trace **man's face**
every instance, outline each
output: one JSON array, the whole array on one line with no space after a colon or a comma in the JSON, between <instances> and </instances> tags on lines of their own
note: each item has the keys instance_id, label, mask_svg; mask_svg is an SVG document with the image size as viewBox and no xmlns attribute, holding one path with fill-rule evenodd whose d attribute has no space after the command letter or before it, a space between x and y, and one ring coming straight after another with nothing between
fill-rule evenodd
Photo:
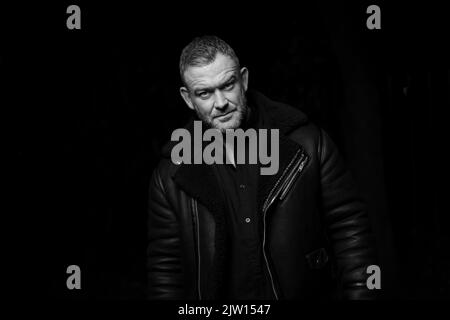
<instances>
[{"instance_id":1,"label":"man's face","mask_svg":"<svg viewBox=\"0 0 450 320\"><path fill-rule=\"evenodd\" d=\"M198 117L210 127L222 130L239 128L247 115L247 109L245 94L247 90L248 80L248 71L245 67L239 70L234 61L229 57L219 53L213 62L204 66L192 66L187 68L184 74L186 87L180 88L180 92L187 105L197 113Z\"/></svg>"}]
</instances>

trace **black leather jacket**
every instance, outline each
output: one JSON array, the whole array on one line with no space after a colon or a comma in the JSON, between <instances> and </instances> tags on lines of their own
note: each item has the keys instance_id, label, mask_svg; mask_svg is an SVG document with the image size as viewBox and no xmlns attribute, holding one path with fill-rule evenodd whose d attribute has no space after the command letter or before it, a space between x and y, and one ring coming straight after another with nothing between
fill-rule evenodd
<instances>
[{"instance_id":1,"label":"black leather jacket","mask_svg":"<svg viewBox=\"0 0 450 320\"><path fill-rule=\"evenodd\" d=\"M331 298L367 299L373 297L373 291L366 289L367 266L375 263L369 223L363 204L335 146L326 133L311 123L303 113L289 106L268 99L260 93L254 92L248 94L249 107L258 107L268 128L278 128L280 132L280 158L278 174L259 177L258 206L262 216L261 239L263 246L264 267L276 299ZM225 208L219 197L220 191L209 165L176 165L171 162L170 153L173 144L169 143L163 151L163 157L152 175L149 191L148 242L147 260L148 280L148 297L152 299L216 299L220 297L226 256L226 241ZM192 130L192 122L187 129Z\"/></svg>"}]
</instances>

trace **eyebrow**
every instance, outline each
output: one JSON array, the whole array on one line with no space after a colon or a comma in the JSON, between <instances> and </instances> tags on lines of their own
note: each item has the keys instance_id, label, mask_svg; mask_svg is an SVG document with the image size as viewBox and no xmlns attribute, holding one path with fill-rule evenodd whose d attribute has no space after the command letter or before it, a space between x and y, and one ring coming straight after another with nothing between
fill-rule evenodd
<instances>
[{"instance_id":1,"label":"eyebrow","mask_svg":"<svg viewBox=\"0 0 450 320\"><path fill-rule=\"evenodd\" d=\"M236 81L237 78L236 71L232 71L234 72L224 81L217 86L211 87L205 87L199 86L198 88L194 88L193 90L196 94L201 91L204 91L209 92L214 91L215 88L221 88L232 82Z\"/></svg>"}]
</instances>

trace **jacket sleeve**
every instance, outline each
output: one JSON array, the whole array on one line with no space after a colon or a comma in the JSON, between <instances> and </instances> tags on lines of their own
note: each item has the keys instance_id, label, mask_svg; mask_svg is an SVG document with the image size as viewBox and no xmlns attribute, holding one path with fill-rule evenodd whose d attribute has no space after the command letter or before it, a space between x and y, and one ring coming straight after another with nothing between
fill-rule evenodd
<instances>
[{"instance_id":1,"label":"jacket sleeve","mask_svg":"<svg viewBox=\"0 0 450 320\"><path fill-rule=\"evenodd\" d=\"M147 295L148 299L166 300L183 298L183 282L180 249L180 239L178 222L174 211L167 199L164 189L164 186L158 169L156 169L151 177L149 189L148 230L147 265L147 274L148 286Z\"/></svg>"},{"instance_id":2,"label":"jacket sleeve","mask_svg":"<svg viewBox=\"0 0 450 320\"><path fill-rule=\"evenodd\" d=\"M367 270L368 265L376 264L375 260L376 254L369 219L363 202L359 196L350 174L346 169L342 159L337 150L336 146L325 132L321 130L319 149L319 154L321 165L321 193L325 224L334 263L334 269L338 284L337 291L337 297L341 299L371 299L375 298L376 289L369 290L366 283L368 277Z\"/></svg>"}]
</instances>

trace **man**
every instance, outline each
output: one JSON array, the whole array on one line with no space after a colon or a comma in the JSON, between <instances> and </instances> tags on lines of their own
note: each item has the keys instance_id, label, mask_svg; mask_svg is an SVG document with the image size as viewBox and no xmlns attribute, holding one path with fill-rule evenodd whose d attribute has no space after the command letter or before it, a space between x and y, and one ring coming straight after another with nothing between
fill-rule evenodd
<instances>
[{"instance_id":1,"label":"man","mask_svg":"<svg viewBox=\"0 0 450 320\"><path fill-rule=\"evenodd\" d=\"M171 157L174 142L167 143L163 151L163 156L151 179L149 197L148 238L148 273L149 299L296 299L310 298L319 299L336 298L363 299L372 298L373 292L366 287L367 266L374 264L369 222L351 179L333 143L325 132L310 122L302 112L284 104L273 101L259 93L248 90L249 70L241 66L233 49L222 40L214 36L195 38L182 52L180 60L180 73L183 85L180 89L181 96L206 128L214 128L224 133L229 129L279 129L279 169L274 175L260 175L259 164L236 164L236 152L248 151L225 146L225 156L231 161L223 164L201 164L173 163ZM193 133L195 122L191 121L185 128Z\"/></svg>"}]
</instances>

